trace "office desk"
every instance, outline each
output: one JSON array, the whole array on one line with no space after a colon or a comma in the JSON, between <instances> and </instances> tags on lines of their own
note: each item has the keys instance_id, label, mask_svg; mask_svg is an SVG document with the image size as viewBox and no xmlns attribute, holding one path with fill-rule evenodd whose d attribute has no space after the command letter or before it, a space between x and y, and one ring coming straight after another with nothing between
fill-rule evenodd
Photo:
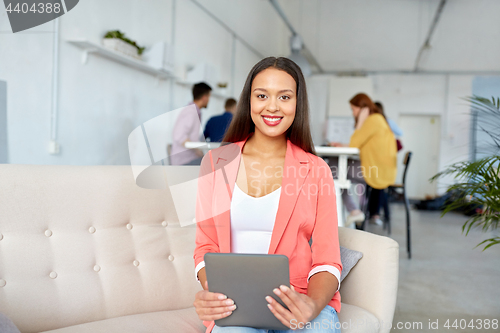
<instances>
[{"instance_id":1,"label":"office desk","mask_svg":"<svg viewBox=\"0 0 500 333\"><path fill-rule=\"evenodd\" d=\"M315 146L315 150L317 155L321 157L338 157L338 173L337 171L338 178L334 180L336 192L336 197L338 224L340 226L345 226L345 212L341 194L341 189L349 189L351 185L351 181L347 179L348 159L351 158L359 158L359 148L343 147L335 147L319 146Z\"/></svg>"},{"instance_id":2,"label":"office desk","mask_svg":"<svg viewBox=\"0 0 500 333\"><path fill-rule=\"evenodd\" d=\"M349 189L352 183L347 178L348 158L359 158L359 149L348 147L338 147L316 146L315 147L316 154L320 157L336 156L339 158L338 173L338 178L334 180L336 192L338 221L339 226L345 226L344 208L340 191L342 189ZM189 149L199 148L205 153L209 150L220 147L220 143L216 142L186 142L185 147Z\"/></svg>"}]
</instances>

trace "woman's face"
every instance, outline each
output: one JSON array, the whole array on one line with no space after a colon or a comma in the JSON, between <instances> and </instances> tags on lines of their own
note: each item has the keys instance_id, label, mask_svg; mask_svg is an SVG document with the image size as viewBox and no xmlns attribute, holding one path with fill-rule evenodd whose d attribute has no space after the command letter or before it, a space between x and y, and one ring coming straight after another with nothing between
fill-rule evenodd
<instances>
[{"instance_id":1,"label":"woman's face","mask_svg":"<svg viewBox=\"0 0 500 333\"><path fill-rule=\"evenodd\" d=\"M351 110L352 108L353 117L356 118L358 117L360 112L361 108L356 106L352 104L350 104Z\"/></svg>"},{"instance_id":2,"label":"woman's face","mask_svg":"<svg viewBox=\"0 0 500 333\"><path fill-rule=\"evenodd\" d=\"M295 116L297 100L296 91L296 83L292 76L284 71L273 68L269 68L257 74L252 83L250 102L251 110L251 117L255 125L255 130L269 137L277 137L285 134L293 122Z\"/></svg>"}]
</instances>

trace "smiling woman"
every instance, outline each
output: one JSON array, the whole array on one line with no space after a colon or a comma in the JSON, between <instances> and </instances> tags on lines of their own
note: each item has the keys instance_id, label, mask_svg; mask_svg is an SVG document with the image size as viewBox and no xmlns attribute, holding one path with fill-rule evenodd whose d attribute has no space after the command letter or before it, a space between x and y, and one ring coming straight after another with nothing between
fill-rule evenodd
<instances>
[{"instance_id":1,"label":"smiling woman","mask_svg":"<svg viewBox=\"0 0 500 333\"><path fill-rule=\"evenodd\" d=\"M223 142L230 143L208 152L202 160L198 187L196 213L197 231L194 257L196 274L204 289L196 294L194 305L200 319L205 321L208 332L218 333L227 332L263 332L257 329L245 327L218 327L213 321L230 316L238 305L224 294L209 292L205 270L204 255L209 252L232 253L277 254L286 255L289 260L290 286L276 286L273 297L281 299L288 308L284 307L272 297L267 296L268 308L281 323L291 329L303 328L307 332L341 332L337 313L340 309L339 281L342 269L338 236L335 192L332 174L327 164L314 154L309 124L309 113L305 81L300 68L290 59L269 57L257 63L249 73L241 95L237 111ZM332 324L324 327L324 321ZM250 287L242 284L241 289Z\"/></svg>"}]
</instances>

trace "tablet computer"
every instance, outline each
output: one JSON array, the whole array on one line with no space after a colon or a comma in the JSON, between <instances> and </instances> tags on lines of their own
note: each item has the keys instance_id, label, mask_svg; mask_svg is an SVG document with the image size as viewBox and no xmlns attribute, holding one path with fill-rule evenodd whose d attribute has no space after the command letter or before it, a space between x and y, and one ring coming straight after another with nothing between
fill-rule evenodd
<instances>
[{"instance_id":1,"label":"tablet computer","mask_svg":"<svg viewBox=\"0 0 500 333\"><path fill-rule=\"evenodd\" d=\"M288 258L283 255L215 253L206 253L204 259L209 291L224 294L235 302L236 308L230 316L215 321L216 326L240 326L264 329L284 330L289 329L279 321L269 309L265 297L270 296L287 308L278 296L274 294L273 289L283 285L290 287L289 278L289 267Z\"/></svg>"}]
</instances>

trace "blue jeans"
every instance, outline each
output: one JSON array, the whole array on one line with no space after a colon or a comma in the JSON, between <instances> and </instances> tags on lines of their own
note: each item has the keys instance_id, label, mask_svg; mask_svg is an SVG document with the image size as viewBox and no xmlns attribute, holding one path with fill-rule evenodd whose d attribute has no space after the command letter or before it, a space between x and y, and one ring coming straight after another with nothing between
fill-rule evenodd
<instances>
[{"instance_id":1,"label":"blue jeans","mask_svg":"<svg viewBox=\"0 0 500 333\"><path fill-rule=\"evenodd\" d=\"M313 321L305 324L303 329L298 329L298 323L294 322L291 323L296 330L273 330L257 329L246 327L226 326L228 327L218 327L217 325L213 328L212 333L290 333L294 332L321 333L341 333L341 324L339 321L337 313L335 309L328 304ZM304 325L300 325L301 328Z\"/></svg>"}]
</instances>

